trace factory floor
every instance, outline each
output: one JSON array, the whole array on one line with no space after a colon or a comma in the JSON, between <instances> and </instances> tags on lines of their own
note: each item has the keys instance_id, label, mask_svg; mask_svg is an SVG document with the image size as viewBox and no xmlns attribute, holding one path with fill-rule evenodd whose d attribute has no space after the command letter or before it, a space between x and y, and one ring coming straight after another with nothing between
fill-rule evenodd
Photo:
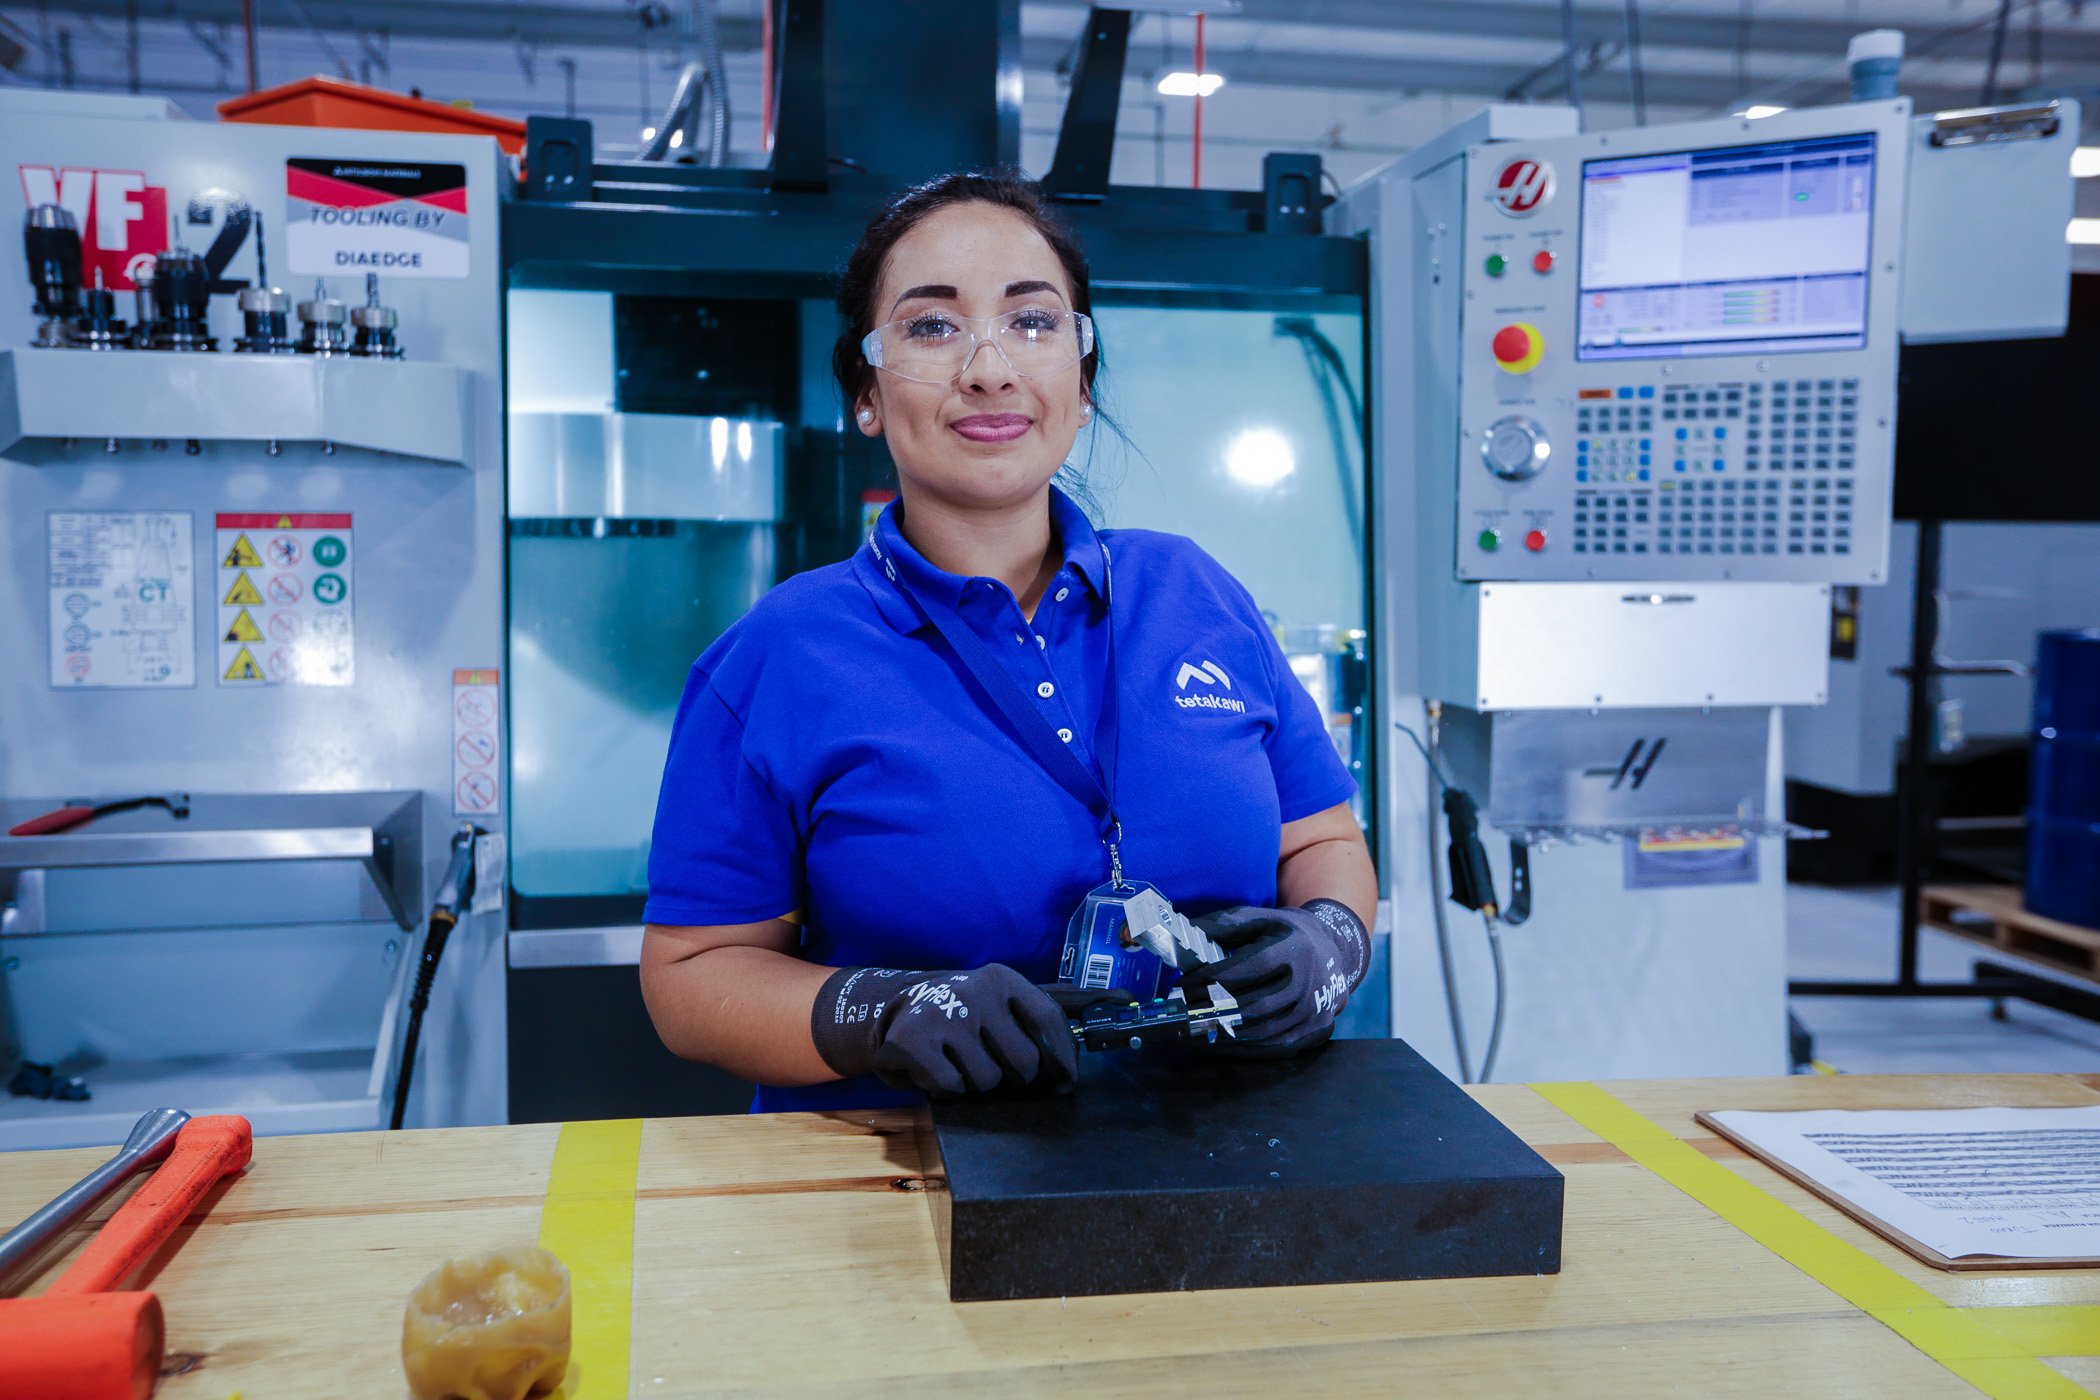
<instances>
[{"instance_id":1,"label":"factory floor","mask_svg":"<svg viewBox=\"0 0 2100 1400\"><path fill-rule=\"evenodd\" d=\"M2100 1025L2026 1002L2007 1002L2005 1020L1994 1020L1985 999L1815 998L1795 998L1792 1011L1813 1035L1816 1059L1842 1073L2027 1072L2100 1072ZM1793 884L1787 890L1789 973L1793 979L1887 980L1894 976L1899 936L1897 889ZM1920 976L1925 981L1968 980L1979 949L1975 944L1927 929L1921 932ZM2017 959L2003 958L2009 965L2028 967Z\"/></svg>"}]
</instances>

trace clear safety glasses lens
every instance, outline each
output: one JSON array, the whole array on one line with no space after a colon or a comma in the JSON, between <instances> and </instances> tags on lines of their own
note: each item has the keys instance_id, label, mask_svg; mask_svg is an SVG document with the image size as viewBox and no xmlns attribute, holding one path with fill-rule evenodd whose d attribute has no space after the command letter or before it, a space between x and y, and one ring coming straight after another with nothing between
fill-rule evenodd
<instances>
[{"instance_id":1,"label":"clear safety glasses lens","mask_svg":"<svg viewBox=\"0 0 2100 1400\"><path fill-rule=\"evenodd\" d=\"M1088 315L1051 308L1024 308L995 317L974 319L939 310L922 312L875 328L860 344L869 365L916 382L945 383L957 379L980 345L989 342L1018 376L1041 377L1067 369L1092 351L1095 331Z\"/></svg>"}]
</instances>

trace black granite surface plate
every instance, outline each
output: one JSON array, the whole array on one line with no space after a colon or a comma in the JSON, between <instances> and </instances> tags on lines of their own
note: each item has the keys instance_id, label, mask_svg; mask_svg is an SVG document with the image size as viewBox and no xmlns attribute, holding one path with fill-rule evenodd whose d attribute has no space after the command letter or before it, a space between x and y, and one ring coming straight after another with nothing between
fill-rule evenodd
<instances>
[{"instance_id":1,"label":"black granite surface plate","mask_svg":"<svg viewBox=\"0 0 2100 1400\"><path fill-rule=\"evenodd\" d=\"M1564 1179L1520 1139L1402 1041L1339 1041L1299 1059L1256 1061L1150 1050L1082 1056L1084 1081L1068 1098L958 1098L933 1105L926 1145L929 1171L947 1178L928 1193L954 1301L1384 1280L1555 1273L1559 1270Z\"/></svg>"}]
</instances>

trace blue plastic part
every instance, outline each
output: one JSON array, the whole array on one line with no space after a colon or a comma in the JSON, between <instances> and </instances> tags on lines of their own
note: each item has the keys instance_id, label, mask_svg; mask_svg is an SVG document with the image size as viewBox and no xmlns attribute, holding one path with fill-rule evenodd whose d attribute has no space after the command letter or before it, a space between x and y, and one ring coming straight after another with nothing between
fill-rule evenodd
<instances>
[{"instance_id":1,"label":"blue plastic part","mask_svg":"<svg viewBox=\"0 0 2100 1400\"><path fill-rule=\"evenodd\" d=\"M2100 628L2041 632L2035 676L2030 805L2026 815L2028 857L2025 902L2029 911L2089 928L2100 927Z\"/></svg>"}]
</instances>

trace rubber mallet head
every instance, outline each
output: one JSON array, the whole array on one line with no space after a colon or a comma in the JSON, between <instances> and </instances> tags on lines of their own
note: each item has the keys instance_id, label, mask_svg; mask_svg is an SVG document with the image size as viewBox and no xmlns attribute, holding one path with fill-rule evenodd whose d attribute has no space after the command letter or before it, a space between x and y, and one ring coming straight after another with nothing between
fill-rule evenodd
<instances>
[{"instance_id":1,"label":"rubber mallet head","mask_svg":"<svg viewBox=\"0 0 2100 1400\"><path fill-rule=\"evenodd\" d=\"M185 1123L166 1162L120 1207L66 1272L41 1297L0 1300L0 1396L39 1400L144 1400L152 1394L162 1359L166 1331L160 1303L151 1292L112 1292L160 1249L221 1178L246 1168L252 1156L252 1131L247 1120L234 1116L208 1116Z\"/></svg>"}]
</instances>

